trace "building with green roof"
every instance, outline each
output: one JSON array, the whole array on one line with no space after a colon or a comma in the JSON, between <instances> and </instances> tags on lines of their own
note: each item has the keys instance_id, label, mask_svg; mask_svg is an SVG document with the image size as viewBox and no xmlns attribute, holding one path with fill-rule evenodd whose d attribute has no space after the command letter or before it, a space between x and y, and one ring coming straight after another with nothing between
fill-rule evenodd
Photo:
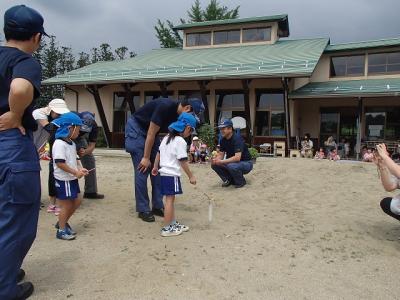
<instances>
[{"instance_id":1,"label":"building with green roof","mask_svg":"<svg viewBox=\"0 0 400 300\"><path fill-rule=\"evenodd\" d=\"M288 149L300 147L297 142L305 133L311 133L316 148L331 135L338 141L345 139L351 144L352 155L359 151L363 141L400 140L400 124L396 124L400 116L399 94L400 90L400 38L340 44L333 45L328 38L298 39L287 39L289 32L288 15L282 15L202 22L178 25L174 29L183 33L183 48L153 50L133 58L120 61L100 62L46 80L42 84L61 84L66 86L65 98L71 109L79 111L87 110L94 111L105 132L109 145L113 147L123 147L125 123L132 113L148 101L156 101L160 97L169 97L171 101L192 97L201 98L206 106L207 121L214 125L226 118L238 116L247 119L247 129L243 133L249 143L257 145L279 141L285 141Z\"/></svg>"}]
</instances>

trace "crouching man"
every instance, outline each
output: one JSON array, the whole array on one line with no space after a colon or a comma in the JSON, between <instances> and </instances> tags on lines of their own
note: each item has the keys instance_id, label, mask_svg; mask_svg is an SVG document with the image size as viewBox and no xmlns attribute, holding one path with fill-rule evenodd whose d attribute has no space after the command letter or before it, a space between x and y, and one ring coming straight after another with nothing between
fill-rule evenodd
<instances>
[{"instance_id":1,"label":"crouching man","mask_svg":"<svg viewBox=\"0 0 400 300\"><path fill-rule=\"evenodd\" d=\"M226 187L233 184L236 188L240 188L247 184L243 175L247 174L252 170L253 166L250 154L241 136L234 132L232 121L228 119L223 121L218 127L220 130L222 137L220 144L220 151L217 155L217 157L212 160L212 168L223 181L222 187Z\"/></svg>"}]
</instances>

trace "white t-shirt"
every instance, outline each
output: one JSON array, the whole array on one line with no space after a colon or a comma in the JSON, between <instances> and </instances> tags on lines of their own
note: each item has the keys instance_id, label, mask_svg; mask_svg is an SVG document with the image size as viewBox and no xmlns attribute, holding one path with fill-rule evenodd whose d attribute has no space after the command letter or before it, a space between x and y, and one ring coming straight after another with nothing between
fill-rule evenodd
<instances>
[{"instance_id":1,"label":"white t-shirt","mask_svg":"<svg viewBox=\"0 0 400 300\"><path fill-rule=\"evenodd\" d=\"M187 144L185 140L181 136L177 136L167 144L168 134L162 141L159 148L160 154L160 168L159 173L163 176L181 176L181 171L180 160L188 158L187 151Z\"/></svg>"},{"instance_id":2,"label":"white t-shirt","mask_svg":"<svg viewBox=\"0 0 400 300\"><path fill-rule=\"evenodd\" d=\"M68 143L65 141L60 139L56 139L53 145L52 152L53 161L54 167L54 176L57 180L68 181L77 179L77 177L60 169L56 164L57 160L63 160L71 168L76 170L78 169L77 164L77 155L76 146L74 142Z\"/></svg>"}]
</instances>

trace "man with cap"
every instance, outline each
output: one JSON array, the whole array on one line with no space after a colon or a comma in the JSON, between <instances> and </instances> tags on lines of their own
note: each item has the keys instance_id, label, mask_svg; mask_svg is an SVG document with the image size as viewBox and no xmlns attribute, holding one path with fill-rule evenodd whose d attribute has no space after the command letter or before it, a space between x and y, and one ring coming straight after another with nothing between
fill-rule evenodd
<instances>
[{"instance_id":1,"label":"man with cap","mask_svg":"<svg viewBox=\"0 0 400 300\"><path fill-rule=\"evenodd\" d=\"M243 175L248 173L252 170L253 166L249 151L241 136L235 133L233 127L232 120L228 119L221 122L221 123L218 127L220 130L222 137L220 144L220 150L216 157L212 161L211 167L223 181L222 186L227 187L233 184L237 189L242 187L247 183Z\"/></svg>"},{"instance_id":2,"label":"man with cap","mask_svg":"<svg viewBox=\"0 0 400 300\"><path fill-rule=\"evenodd\" d=\"M76 142L78 153L80 157L82 166L88 170L93 170L85 178L84 198L93 199L103 199L104 195L98 193L97 186L96 165L95 158L93 152L95 148L98 136L98 128L97 124L95 120L95 115L89 111L78 113L83 123L80 130L80 134Z\"/></svg>"},{"instance_id":3,"label":"man with cap","mask_svg":"<svg viewBox=\"0 0 400 300\"><path fill-rule=\"evenodd\" d=\"M154 215L164 217L162 197L160 189L160 180L159 175L156 176L150 175L151 170L160 145L160 141L157 135L161 132L167 132L169 125L177 120L179 115L183 112L193 112L199 119L204 111L204 106L201 100L197 99L186 99L179 102L166 98L159 98L147 103L137 110L129 119L126 125L125 134L125 145L126 151L130 153L133 161L135 176L135 187L136 209L140 218L144 221L151 222L156 221ZM150 209L147 182L149 175L151 179L152 187L152 209Z\"/></svg>"},{"instance_id":4,"label":"man with cap","mask_svg":"<svg viewBox=\"0 0 400 300\"><path fill-rule=\"evenodd\" d=\"M38 126L32 116L35 99L40 95L41 67L31 54L39 48L41 38L45 33L43 26L43 17L36 11L23 5L19 5L6 10L4 17L4 33L6 41L5 46L0 47L0 299L4 300L17 299L27 299L33 292L33 285L29 282L18 284L24 277L24 272L20 269L24 259L36 236L41 191L40 184L40 167L38 154L33 142L32 133Z\"/></svg>"},{"instance_id":5,"label":"man with cap","mask_svg":"<svg viewBox=\"0 0 400 300\"><path fill-rule=\"evenodd\" d=\"M49 150L49 154L50 158L52 154L52 149L55 139L55 135L57 128L52 121L59 118L63 114L70 112L65 101L62 99L52 99L46 107L35 109L32 114L34 118L38 124L38 130L35 131L33 135L35 145L37 149L40 149L45 143L49 142L50 149ZM48 191L50 202L46 212L58 214L60 209L56 205L56 191L54 175L54 167L53 162L51 158L49 162Z\"/></svg>"}]
</instances>

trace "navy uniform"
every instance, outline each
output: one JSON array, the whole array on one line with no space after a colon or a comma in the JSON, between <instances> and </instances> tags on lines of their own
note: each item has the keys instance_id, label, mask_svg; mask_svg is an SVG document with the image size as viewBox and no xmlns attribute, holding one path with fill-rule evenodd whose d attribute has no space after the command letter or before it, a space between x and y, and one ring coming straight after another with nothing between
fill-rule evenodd
<instances>
[{"instance_id":1,"label":"navy uniform","mask_svg":"<svg viewBox=\"0 0 400 300\"><path fill-rule=\"evenodd\" d=\"M34 103L33 98L31 103L26 109L23 116L22 123L27 132L24 136L19 129L11 129L0 131L0 299L4 300L13 299L25 299L23 285L17 285L17 279L22 263L36 236L41 193L40 180L40 167L38 154L33 142L32 133L37 126L32 114ZM34 89L34 99L40 95L41 69L39 63L31 55L11 47L0 47L0 116L9 111L9 99L10 85L13 79L22 78L30 82ZM40 33L45 34L43 28L43 19L39 13L27 7L21 5L10 8L5 14L5 30L32 33Z\"/></svg>"}]
</instances>

